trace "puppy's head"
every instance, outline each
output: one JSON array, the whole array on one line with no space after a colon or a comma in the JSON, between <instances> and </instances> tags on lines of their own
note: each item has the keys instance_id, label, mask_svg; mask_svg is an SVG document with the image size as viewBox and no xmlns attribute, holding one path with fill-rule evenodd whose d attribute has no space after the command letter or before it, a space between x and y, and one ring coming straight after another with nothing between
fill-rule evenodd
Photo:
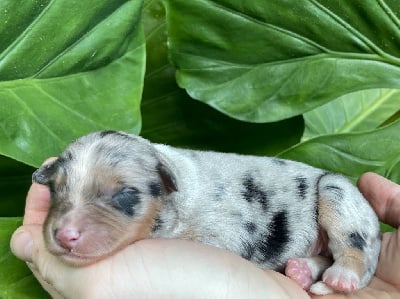
<instances>
[{"instance_id":1,"label":"puppy's head","mask_svg":"<svg viewBox=\"0 0 400 299\"><path fill-rule=\"evenodd\" d=\"M84 265L92 263L135 241L148 237L155 220L154 219L162 201L162 197L177 190L175 179L158 155L154 147L145 139L119 132L109 131L90 133L72 143L57 159L39 168L33 175L33 181L37 183L47 185L51 193L51 201L49 211L43 229L45 241L49 251L58 256L67 262L76 265Z\"/></svg>"}]
</instances>

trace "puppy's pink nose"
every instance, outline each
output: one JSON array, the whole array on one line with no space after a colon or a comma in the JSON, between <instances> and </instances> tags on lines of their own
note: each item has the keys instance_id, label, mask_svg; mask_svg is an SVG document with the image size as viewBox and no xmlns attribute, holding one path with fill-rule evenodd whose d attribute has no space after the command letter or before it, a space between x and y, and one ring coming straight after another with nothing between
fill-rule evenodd
<instances>
[{"instance_id":1,"label":"puppy's pink nose","mask_svg":"<svg viewBox=\"0 0 400 299\"><path fill-rule=\"evenodd\" d=\"M80 236L81 236L80 232L76 229L71 227L64 227L66 228L61 228L56 230L55 234L55 238L58 244L64 248L70 250L71 250L76 247L79 241Z\"/></svg>"}]
</instances>

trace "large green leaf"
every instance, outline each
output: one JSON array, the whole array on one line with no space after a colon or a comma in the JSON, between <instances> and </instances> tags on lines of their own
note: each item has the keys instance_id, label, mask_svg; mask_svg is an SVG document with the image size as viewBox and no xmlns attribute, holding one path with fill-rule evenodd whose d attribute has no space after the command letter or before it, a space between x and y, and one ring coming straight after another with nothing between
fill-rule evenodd
<instances>
[{"instance_id":1,"label":"large green leaf","mask_svg":"<svg viewBox=\"0 0 400 299\"><path fill-rule=\"evenodd\" d=\"M146 38L147 60L145 80L142 104L143 128L140 134L154 142L166 143L177 146L224 151L232 151L245 153L274 155L299 141L303 130L303 123L301 117L291 119L275 123L263 124L257 124L245 123L228 117L204 104L192 99L181 89L177 85L175 78L175 68L168 62L167 39L164 8L160 0L149 0L144 2L143 19Z\"/></svg>"},{"instance_id":2,"label":"large green leaf","mask_svg":"<svg viewBox=\"0 0 400 299\"><path fill-rule=\"evenodd\" d=\"M2 41L0 48L0 153L28 164L38 166L47 156L56 155L71 140L90 131L109 128L120 129L137 133L140 129L139 103L142 91L145 62L144 40L140 24L141 0L100 0L72 1L68 0L48 1L20 1L8 0L0 2L0 34Z\"/></svg>"},{"instance_id":3,"label":"large green leaf","mask_svg":"<svg viewBox=\"0 0 400 299\"><path fill-rule=\"evenodd\" d=\"M384 123L398 111L400 111L400 90L384 89L373 89L369 90L361 91L345 95L326 104L304 114L305 126L305 131L302 140L304 141L310 138L322 135L335 134L361 131L372 130L378 127Z\"/></svg>"},{"instance_id":4,"label":"large green leaf","mask_svg":"<svg viewBox=\"0 0 400 299\"><path fill-rule=\"evenodd\" d=\"M36 166L46 157L55 154L71 139L93 129L112 128L138 132L140 125L140 118L138 109L140 92L143 84L144 40L137 22L139 9L141 1L89 0L80 2L63 0L33 1L20 1L0 1L0 12L6 11L6 15L0 15L0 24L13 24L13 26L0 27L2 41L0 48L0 108L0 152ZM147 61L142 105L143 125L142 135L153 141L188 147L273 155L298 142L303 130L303 124L300 117L269 124L253 124L240 122L224 115L202 103L191 99L175 82L175 68L167 61L166 27L163 8L158 0L145 0L143 21L146 35ZM398 126L389 132L385 128L371 135L342 135L314 139L294 147L286 156L323 167L323 163L308 156L309 151L321 154L319 140L337 148L336 155L357 143L354 149L348 149L353 157L337 158L334 151L327 151L326 168L352 174L358 160L368 160L364 164L359 162L364 169L372 170L376 169L396 179L399 163L387 157L393 152L388 140L398 143ZM0 263L0 298L44 298L33 277L23 263L12 257L8 247L10 234L20 222L14 219L0 219L0 255L5 257ZM0 167L0 176L7 191L0 203L0 210L5 208L4 215L22 214L24 193L29 185L31 167L19 169L20 165L6 158L4 168ZM229 52L230 46L236 54L251 53L240 63L257 67L259 55L253 48L263 44L262 35L251 43L252 28L244 27L231 34L228 27L220 27L221 32L228 37L236 34L237 42L229 44L222 54ZM191 23L196 12L201 19L212 15L207 9L179 16L183 30L187 30L188 43L194 50L204 48L204 43L192 44L191 31L201 30L197 23ZM379 148L378 162L362 155L356 159L360 146L370 137L378 141L385 140L389 150ZM320 77L320 73L306 75L292 90L295 95L309 92L308 76ZM212 84L237 73L234 67L221 73L221 78L204 73L204 78ZM341 41L335 44L339 57L344 52L355 53L358 46L350 47ZM298 55L298 61L307 60L302 55L306 48L307 40L289 51ZM248 1L243 3L244 9L253 3L263 9L266 1ZM221 17L232 9L231 4L221 2ZM88 29L87 34L76 40L72 36L83 28ZM259 79L263 86L268 79L282 82L275 75L267 77L263 76ZM198 0L184 2L193 10L199 9ZM267 59L278 60L288 53L278 52ZM10 45L22 43L14 54L10 56ZM286 18L288 10L276 10L282 21ZM293 102L292 115L305 103L300 101L298 105ZM268 5L275 5L279 7L286 3L281 1L269 1ZM252 108L266 111L259 102L255 101ZM275 115L288 112L284 109L278 111L271 108L270 112ZM362 74L362 70L358 70L361 81L372 74ZM278 51L282 50L285 40L278 40ZM64 32L57 39L53 41L54 32ZM42 22L35 34L29 30ZM306 31L314 25L308 23L306 27L296 29ZM365 63L372 63L377 55L373 54ZM385 39L389 33L384 32L376 37ZM383 50L397 57L396 51L390 52L388 47ZM328 39L321 28L322 35L314 38ZM312 98L308 108L314 107L316 100ZM296 1L287 4L298 9ZM304 16L311 23L319 20ZM243 17L251 15L249 11L244 11ZM6 186L11 181L15 182L14 187ZM305 72L314 72L314 68L307 68ZM63 12L55 11L64 5ZM343 86L336 84L339 93ZM53 110L46 113L47 105ZM354 40L354 44L362 44L359 40ZM13 200L18 200L18 204L14 207ZM199 57L198 64L205 60ZM33 118L33 112L40 117ZM375 44L374 37L369 37ZM307 149L302 152L302 145Z\"/></svg>"},{"instance_id":5,"label":"large green leaf","mask_svg":"<svg viewBox=\"0 0 400 299\"><path fill-rule=\"evenodd\" d=\"M167 18L171 59L178 67L177 79L180 85L185 88L192 97L200 100L231 116L247 121L258 122L273 121L302 113L340 96L353 91L371 88L400 88L400 62L400 37L399 22L400 7L396 1L357 0L353 1L305 0L292 1L288 0L271 1L213 0L165 0L167 9Z\"/></svg>"},{"instance_id":6,"label":"large green leaf","mask_svg":"<svg viewBox=\"0 0 400 299\"><path fill-rule=\"evenodd\" d=\"M14 299L37 298L43 299L50 298L44 290L40 286L24 262L16 259L10 251L9 242L12 233L21 223L21 218L0 218L0 298L5 299Z\"/></svg>"},{"instance_id":7,"label":"large green leaf","mask_svg":"<svg viewBox=\"0 0 400 299\"><path fill-rule=\"evenodd\" d=\"M311 139L283 152L279 156L284 158L301 161L317 167L344 174L351 178L355 181L362 173L369 171L373 171L382 175L400 184L400 120L391 124L382 128L366 132L331 135L323 136Z\"/></svg>"}]
</instances>

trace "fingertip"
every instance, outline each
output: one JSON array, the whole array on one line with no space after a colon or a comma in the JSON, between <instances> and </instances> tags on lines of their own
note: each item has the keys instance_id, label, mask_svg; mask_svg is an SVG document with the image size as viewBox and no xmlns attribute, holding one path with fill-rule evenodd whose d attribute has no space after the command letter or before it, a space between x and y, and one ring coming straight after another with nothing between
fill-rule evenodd
<instances>
[{"instance_id":1,"label":"fingertip","mask_svg":"<svg viewBox=\"0 0 400 299\"><path fill-rule=\"evenodd\" d=\"M362 174L358 180L357 184L359 188L364 189L373 181L378 179L383 178L383 177L373 172L367 172L363 174Z\"/></svg>"},{"instance_id":2,"label":"fingertip","mask_svg":"<svg viewBox=\"0 0 400 299\"><path fill-rule=\"evenodd\" d=\"M375 211L379 213L380 212L376 210L380 207L379 206L378 202L382 199L378 196L377 191L377 182L379 182L382 177L372 172L368 172L361 175L357 183L357 187L358 187L360 191L373 207Z\"/></svg>"},{"instance_id":3,"label":"fingertip","mask_svg":"<svg viewBox=\"0 0 400 299\"><path fill-rule=\"evenodd\" d=\"M46 195L50 195L49 187L45 185L40 184L33 182L31 185L30 190L29 188L28 194L29 196L29 192L34 193L36 193L35 194L39 192L41 196Z\"/></svg>"},{"instance_id":4,"label":"fingertip","mask_svg":"<svg viewBox=\"0 0 400 299\"><path fill-rule=\"evenodd\" d=\"M32 257L33 239L31 234L27 231L20 227L13 234L10 242L10 246L11 250L15 256L22 260L29 262L32 262Z\"/></svg>"},{"instance_id":5,"label":"fingertip","mask_svg":"<svg viewBox=\"0 0 400 299\"><path fill-rule=\"evenodd\" d=\"M400 224L398 215L400 215L400 186L386 178L380 175L369 172L361 176L358 182L358 186L361 192L369 202L377 214L379 219L385 223L393 226L397 226Z\"/></svg>"},{"instance_id":6,"label":"fingertip","mask_svg":"<svg viewBox=\"0 0 400 299\"><path fill-rule=\"evenodd\" d=\"M382 176L372 172L368 172L361 175L357 183L358 188L359 188L361 193L366 197L368 201L373 204L378 201L382 200L382 194L381 192L388 180L383 177Z\"/></svg>"}]
</instances>

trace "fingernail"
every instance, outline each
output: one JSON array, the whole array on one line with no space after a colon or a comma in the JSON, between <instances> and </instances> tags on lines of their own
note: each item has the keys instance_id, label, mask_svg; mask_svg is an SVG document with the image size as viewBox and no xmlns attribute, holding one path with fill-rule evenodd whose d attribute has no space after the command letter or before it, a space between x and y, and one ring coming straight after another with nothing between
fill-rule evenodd
<instances>
[{"instance_id":1,"label":"fingernail","mask_svg":"<svg viewBox=\"0 0 400 299\"><path fill-rule=\"evenodd\" d=\"M31 262L32 256L33 241L32 237L30 233L23 230L17 230L13 235L11 241L11 249L14 255L21 259L25 261Z\"/></svg>"}]
</instances>

